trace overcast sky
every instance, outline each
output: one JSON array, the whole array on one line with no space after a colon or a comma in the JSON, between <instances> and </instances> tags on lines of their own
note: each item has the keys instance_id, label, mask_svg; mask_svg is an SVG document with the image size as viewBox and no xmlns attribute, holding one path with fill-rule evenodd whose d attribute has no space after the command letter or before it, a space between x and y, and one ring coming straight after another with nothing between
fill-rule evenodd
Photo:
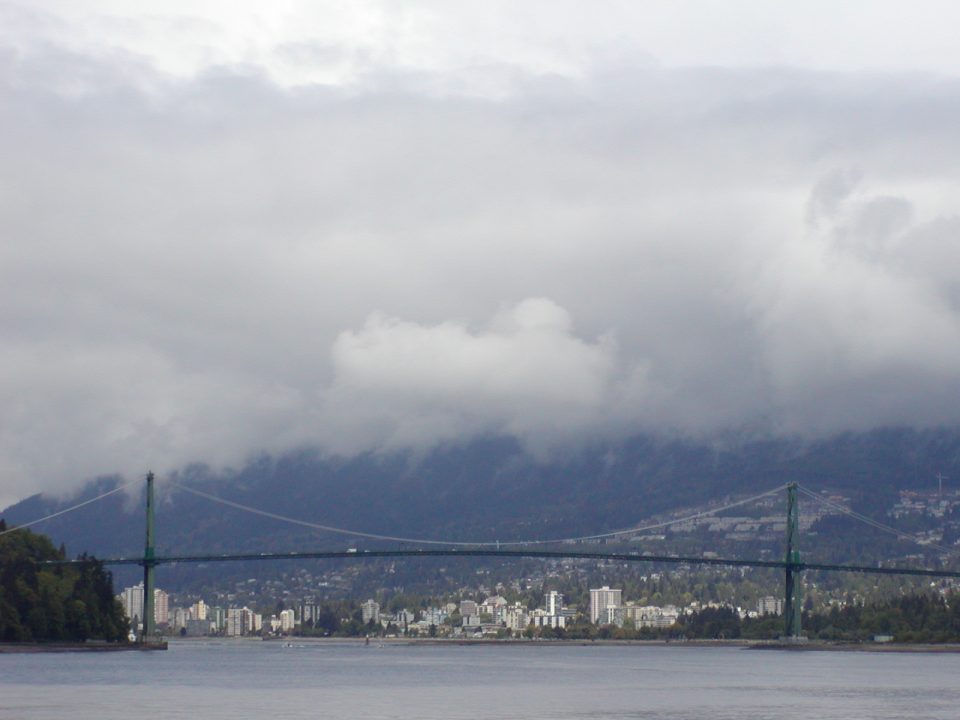
<instances>
[{"instance_id":1,"label":"overcast sky","mask_svg":"<svg viewBox=\"0 0 960 720\"><path fill-rule=\"evenodd\" d=\"M96 474L166 472L190 462L237 466L252 454L312 446L340 454L375 448L417 447L488 433L512 433L543 459L557 446L639 432L821 434L901 423L924 427L960 422L960 46L954 38L960 15L954 3L810 2L795 4L760 2L160 2L0 1L0 507L37 491L63 491Z\"/></svg>"}]
</instances>

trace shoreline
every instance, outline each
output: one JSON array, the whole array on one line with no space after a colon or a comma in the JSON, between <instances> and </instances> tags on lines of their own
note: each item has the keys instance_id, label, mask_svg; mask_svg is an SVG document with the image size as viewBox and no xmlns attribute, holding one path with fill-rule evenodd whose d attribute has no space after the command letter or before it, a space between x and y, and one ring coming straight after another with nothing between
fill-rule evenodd
<instances>
[{"instance_id":1,"label":"shoreline","mask_svg":"<svg viewBox=\"0 0 960 720\"><path fill-rule=\"evenodd\" d=\"M85 652L114 652L167 650L169 644L165 641L142 644L138 643L73 642L54 642L0 643L0 654L70 653Z\"/></svg>"},{"instance_id":2,"label":"shoreline","mask_svg":"<svg viewBox=\"0 0 960 720\"><path fill-rule=\"evenodd\" d=\"M309 637L260 638L256 637L228 638L210 636L189 638L172 637L158 643L101 643L95 642L73 643L56 642L48 643L0 643L0 654L14 654L155 651L168 649L168 641L175 644L201 642L266 642L297 646L314 645L346 645L376 648L414 646L525 647L636 647L665 648L737 648L747 650L802 652L841 652L947 654L960 653L960 644L847 643L820 641L792 642L742 639L714 640L709 639L675 640L552 639L548 640L514 639L432 638L390 638L374 639L368 644L365 638Z\"/></svg>"},{"instance_id":3,"label":"shoreline","mask_svg":"<svg viewBox=\"0 0 960 720\"><path fill-rule=\"evenodd\" d=\"M546 640L514 639L430 638L371 638L369 647L385 646L446 646L450 645L484 647L570 647L574 646L595 647L627 647L702 648L730 647L750 650L785 651L793 652L800 651L892 653L960 653L960 643L932 644L852 643L821 641L787 642L780 640L731 639L720 640L702 639L680 640L616 640L552 639ZM265 641L301 644L342 644L367 646L365 638L307 637L290 636L286 638L270 638Z\"/></svg>"}]
</instances>

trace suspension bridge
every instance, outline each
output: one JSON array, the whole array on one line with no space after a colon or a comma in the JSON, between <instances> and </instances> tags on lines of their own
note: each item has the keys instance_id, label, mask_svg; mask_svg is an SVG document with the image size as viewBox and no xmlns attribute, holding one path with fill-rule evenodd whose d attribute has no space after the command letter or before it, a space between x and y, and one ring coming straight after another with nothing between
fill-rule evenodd
<instances>
[{"instance_id":1,"label":"suspension bridge","mask_svg":"<svg viewBox=\"0 0 960 720\"><path fill-rule=\"evenodd\" d=\"M148 472L146 479L145 544L143 556L109 558L98 560L106 565L138 565L144 568L144 618L141 641L151 638L155 633L153 604L156 567L163 564L324 559L359 561L381 558L416 557L478 557L568 559L776 569L784 572L784 639L796 641L802 639L800 578L804 571L848 572L881 575L896 575L941 578L960 578L960 571L932 568L898 567L804 562L800 554L799 494L868 525L905 539L915 540L912 536L828 500L796 483L788 483L758 495L690 515L628 529L594 535L548 540L519 540L503 542L475 542L411 538L365 532L306 521L239 504L189 487L173 483L179 489L221 504L278 520L329 532L368 539L403 543L409 547L381 550L351 549L340 551L300 551L224 554L156 555L154 517L154 474ZM646 553L544 548L545 545L563 545L621 537L670 526L709 516L786 491L786 549L782 560L727 558L708 556L655 555ZM81 503L0 533L4 534L31 526L90 504L122 490L133 483L127 483ZM46 564L80 564L91 559L46 561ZM952 549L932 544L933 549L952 554Z\"/></svg>"}]
</instances>

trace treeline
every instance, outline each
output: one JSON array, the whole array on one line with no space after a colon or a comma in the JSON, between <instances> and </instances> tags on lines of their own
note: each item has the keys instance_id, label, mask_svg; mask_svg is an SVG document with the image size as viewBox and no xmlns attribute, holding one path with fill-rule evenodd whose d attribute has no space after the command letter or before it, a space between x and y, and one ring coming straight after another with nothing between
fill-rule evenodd
<instances>
[{"instance_id":1,"label":"treeline","mask_svg":"<svg viewBox=\"0 0 960 720\"><path fill-rule=\"evenodd\" d=\"M24 530L0 535L0 642L43 642L47 641L78 642L95 639L113 642L126 640L128 625L121 606L114 596L111 574L95 558L84 558L90 561L77 565L42 566L38 562L66 559L65 549L56 549L47 537ZM0 533L7 529L5 522L0 518Z\"/></svg>"},{"instance_id":2,"label":"treeline","mask_svg":"<svg viewBox=\"0 0 960 720\"><path fill-rule=\"evenodd\" d=\"M867 605L850 605L843 608L833 608L828 614L804 615L803 619L805 631L810 637L827 640L860 641L871 639L876 635L889 635L895 642L910 643L951 643L960 642L960 596L952 596L949 602L940 596L926 595L910 595L892 601Z\"/></svg>"},{"instance_id":3,"label":"treeline","mask_svg":"<svg viewBox=\"0 0 960 720\"><path fill-rule=\"evenodd\" d=\"M952 596L949 601L938 595L919 594L882 602L834 607L825 613L804 612L802 618L803 633L810 639L847 642L864 642L873 640L877 636L889 636L895 643L923 643L927 644L960 643L960 596ZM621 628L609 625L576 624L565 629L529 628L524 634L528 637L578 639L640 639L657 640L708 639L776 639L783 634L783 617L767 616L741 619L735 611L726 607L710 607L681 617L669 628L635 628L629 624Z\"/></svg>"}]
</instances>

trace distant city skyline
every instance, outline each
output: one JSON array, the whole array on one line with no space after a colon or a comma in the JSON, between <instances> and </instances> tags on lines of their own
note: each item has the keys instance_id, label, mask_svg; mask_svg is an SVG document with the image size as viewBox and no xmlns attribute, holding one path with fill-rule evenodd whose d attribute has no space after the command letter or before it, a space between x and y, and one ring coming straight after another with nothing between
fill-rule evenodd
<instances>
[{"instance_id":1,"label":"distant city skyline","mask_svg":"<svg viewBox=\"0 0 960 720\"><path fill-rule=\"evenodd\" d=\"M510 602L498 594L485 596L482 600L465 599L414 610L405 608L391 613L385 612L377 600L369 598L359 604L361 624L372 632L394 636L481 637L521 637L525 632L545 628L563 630L587 618L575 608L564 607L562 593L552 590L546 592L542 607L531 608L518 601ZM309 634L314 623L320 621L322 604L306 598L271 615L260 614L246 605L209 606L201 599L187 607L175 607L169 611L169 595L159 587L155 592L155 619L159 634L170 636L226 636ZM603 587L590 590L588 619L591 624L622 627L662 629L669 628L682 616L708 608L731 608L742 618L782 614L783 600L770 596L760 597L756 609L739 608L723 602L694 603L684 607L641 604L633 600L624 601L622 588ZM143 609L143 583L124 589L118 596L131 623L131 635L138 635L141 629L140 619Z\"/></svg>"}]
</instances>

